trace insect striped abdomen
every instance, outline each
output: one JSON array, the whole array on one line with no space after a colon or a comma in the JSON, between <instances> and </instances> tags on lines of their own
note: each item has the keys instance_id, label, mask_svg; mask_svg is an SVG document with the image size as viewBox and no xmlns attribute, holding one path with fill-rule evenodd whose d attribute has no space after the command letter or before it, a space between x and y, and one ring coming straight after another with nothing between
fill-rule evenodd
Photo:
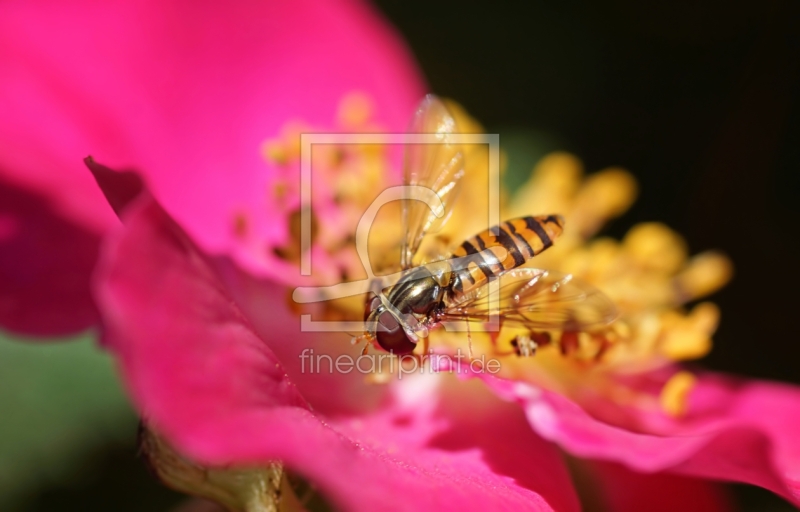
<instances>
[{"instance_id":1,"label":"insect striped abdomen","mask_svg":"<svg viewBox=\"0 0 800 512\"><path fill-rule=\"evenodd\" d=\"M549 215L547 216L529 216L512 219L486 230L466 240L453 254L454 258L473 256L466 267L457 271L457 283L453 290L455 296L461 296L481 286L505 270L509 270L520 266L552 245L553 241L563 232L564 220L560 215Z\"/></svg>"}]
</instances>

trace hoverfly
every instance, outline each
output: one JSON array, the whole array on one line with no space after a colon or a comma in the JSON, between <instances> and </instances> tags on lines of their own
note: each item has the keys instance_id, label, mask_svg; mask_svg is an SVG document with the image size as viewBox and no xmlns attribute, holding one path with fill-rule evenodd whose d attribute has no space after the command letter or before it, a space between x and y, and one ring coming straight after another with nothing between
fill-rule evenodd
<instances>
[{"instance_id":1,"label":"hoverfly","mask_svg":"<svg viewBox=\"0 0 800 512\"><path fill-rule=\"evenodd\" d=\"M445 212L437 216L427 204L411 199L403 199L403 219L405 235L401 249L401 277L393 286L373 289L366 303L364 316L366 331L360 338L398 355L411 354L421 340L426 340L430 330L445 322L485 322L494 316L504 325L511 325L528 330L530 334L516 338L512 343L518 355L529 355L536 349L536 339L543 337L534 330L555 329L578 332L609 324L617 315L611 301L597 289L566 274L521 266L551 246L564 229L564 218L558 215L529 216L508 220L468 238L449 255L421 266L413 266L412 262L426 235L442 225L449 217L465 172L463 150L451 140L458 131L455 119L439 99L429 94L424 100L415 115L410 132L435 134L442 143L411 146L407 147L404 168L404 184L425 187L434 191L441 200Z\"/></svg>"}]
</instances>

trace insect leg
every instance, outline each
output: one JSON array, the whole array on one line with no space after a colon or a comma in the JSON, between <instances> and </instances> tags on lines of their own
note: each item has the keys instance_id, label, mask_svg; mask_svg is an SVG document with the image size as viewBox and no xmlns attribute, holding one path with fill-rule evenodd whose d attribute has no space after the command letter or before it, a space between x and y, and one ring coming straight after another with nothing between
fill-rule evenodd
<instances>
[{"instance_id":1,"label":"insect leg","mask_svg":"<svg viewBox=\"0 0 800 512\"><path fill-rule=\"evenodd\" d=\"M364 333L358 336L351 338L351 344L356 345L362 342L366 342L362 351L362 355L367 355L369 346L370 346L374 339L372 335L368 332L364 332Z\"/></svg>"},{"instance_id":2,"label":"insect leg","mask_svg":"<svg viewBox=\"0 0 800 512\"><path fill-rule=\"evenodd\" d=\"M422 345L423 349L422 354L423 358L427 356L429 353L430 347L429 338L427 335L422 341Z\"/></svg>"}]
</instances>

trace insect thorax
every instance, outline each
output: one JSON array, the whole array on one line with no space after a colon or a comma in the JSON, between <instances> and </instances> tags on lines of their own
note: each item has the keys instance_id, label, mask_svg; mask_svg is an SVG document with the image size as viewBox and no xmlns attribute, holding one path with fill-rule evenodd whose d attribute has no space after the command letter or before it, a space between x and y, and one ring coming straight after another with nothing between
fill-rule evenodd
<instances>
[{"instance_id":1,"label":"insect thorax","mask_svg":"<svg viewBox=\"0 0 800 512\"><path fill-rule=\"evenodd\" d=\"M438 268L423 267L412 268L391 290L387 298L390 303L402 314L412 314L421 320L429 318L435 311L441 307L442 301L451 277L449 272L440 272Z\"/></svg>"}]
</instances>

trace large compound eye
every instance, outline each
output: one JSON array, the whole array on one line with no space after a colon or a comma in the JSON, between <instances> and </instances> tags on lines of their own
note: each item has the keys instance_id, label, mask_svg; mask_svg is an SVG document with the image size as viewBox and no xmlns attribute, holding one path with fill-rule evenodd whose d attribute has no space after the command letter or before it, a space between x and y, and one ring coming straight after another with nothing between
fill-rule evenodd
<instances>
[{"instance_id":1,"label":"large compound eye","mask_svg":"<svg viewBox=\"0 0 800 512\"><path fill-rule=\"evenodd\" d=\"M377 326L376 333L376 338L378 343L384 350L399 355L409 354L415 349L416 345L408 337L393 315L389 311L385 311L378 317L379 326Z\"/></svg>"}]
</instances>

